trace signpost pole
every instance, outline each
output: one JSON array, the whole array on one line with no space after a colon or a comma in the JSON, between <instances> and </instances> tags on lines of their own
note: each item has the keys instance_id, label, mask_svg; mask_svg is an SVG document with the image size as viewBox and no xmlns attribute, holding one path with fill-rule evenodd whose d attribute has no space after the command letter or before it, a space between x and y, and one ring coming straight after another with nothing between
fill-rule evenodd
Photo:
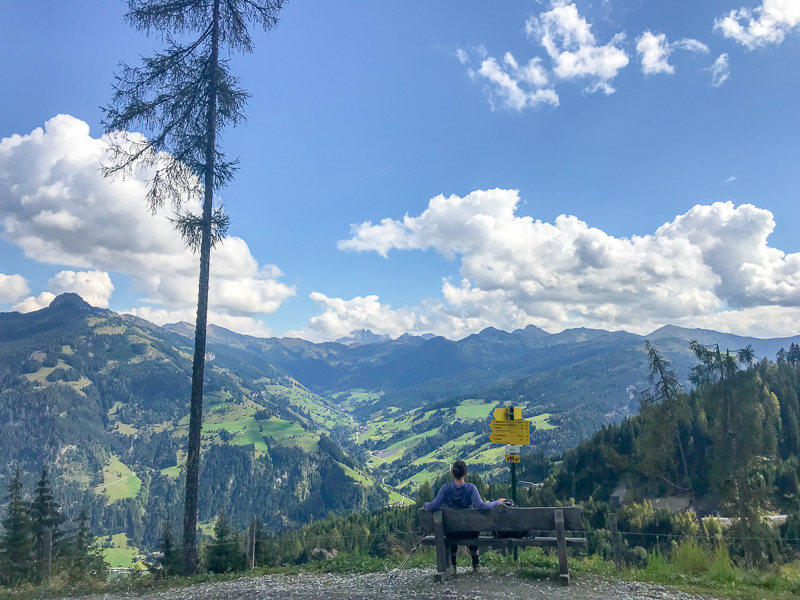
<instances>
[{"instance_id":1,"label":"signpost pole","mask_svg":"<svg viewBox=\"0 0 800 600\"><path fill-rule=\"evenodd\" d=\"M511 473L511 498L516 506L517 500L517 490L516 469L516 465L515 461L510 463ZM515 415L515 409L513 406L509 408L509 419L514 421ZM515 563L518 559L518 549L515 545L513 550L514 556Z\"/></svg>"}]
</instances>

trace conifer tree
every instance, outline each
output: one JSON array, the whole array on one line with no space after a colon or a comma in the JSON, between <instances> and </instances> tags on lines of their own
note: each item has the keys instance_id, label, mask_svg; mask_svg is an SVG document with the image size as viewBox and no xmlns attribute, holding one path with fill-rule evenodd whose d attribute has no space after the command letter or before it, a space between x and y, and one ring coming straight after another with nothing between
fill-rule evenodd
<instances>
[{"instance_id":1,"label":"conifer tree","mask_svg":"<svg viewBox=\"0 0 800 600\"><path fill-rule=\"evenodd\" d=\"M60 526L64 523L64 518L60 511L60 505L55 501L48 477L47 469L43 468L41 476L39 480L30 506L32 531L38 571L40 575L45 564L46 558L45 554L48 550L45 543L45 531L50 530L51 534L50 539L51 545L49 549L52 558L56 553L61 536Z\"/></svg>"},{"instance_id":2,"label":"conifer tree","mask_svg":"<svg viewBox=\"0 0 800 600\"><path fill-rule=\"evenodd\" d=\"M126 175L142 165L154 168L147 199L152 212L170 203L179 215L174 222L189 247L201 253L192 378L183 535L186 574L194 574L197 565L196 530L203 387L211 248L225 235L229 220L222 210L213 208L214 192L232 180L237 161L226 160L220 144L222 129L245 120L242 111L248 97L230 70L229 60L220 56L221 51L249 53L254 49L248 26L255 24L268 31L277 25L279 12L285 0L128 0L127 20L135 29L162 35L169 45L165 51L144 59L141 67L123 66L117 80L111 105L106 108L105 127L110 132L112 160L103 170L106 175ZM202 197L202 215L184 212L185 202ZM149 139L121 133L142 127Z\"/></svg>"},{"instance_id":3,"label":"conifer tree","mask_svg":"<svg viewBox=\"0 0 800 600\"><path fill-rule=\"evenodd\" d=\"M230 522L224 512L218 515L216 521L214 529L214 539L208 548L206 560L206 566L209 572L222 573L242 570L244 565L243 555L240 549L239 539L233 532Z\"/></svg>"},{"instance_id":4,"label":"conifer tree","mask_svg":"<svg viewBox=\"0 0 800 600\"><path fill-rule=\"evenodd\" d=\"M68 560L68 577L73 582L89 579L104 580L107 574L109 566L103 557L102 550L95 541L90 529L88 513L83 508L77 519L77 531L67 550Z\"/></svg>"},{"instance_id":5,"label":"conifer tree","mask_svg":"<svg viewBox=\"0 0 800 600\"><path fill-rule=\"evenodd\" d=\"M427 480L421 484L418 490L416 504L421 507L425 502L429 502L433 500L435 496L430 482L431 481Z\"/></svg>"},{"instance_id":6,"label":"conifer tree","mask_svg":"<svg viewBox=\"0 0 800 600\"><path fill-rule=\"evenodd\" d=\"M157 558L155 568L155 573L162 577L172 577L178 575L182 572L182 557L178 547L176 546L174 537L171 526L167 523L162 530L162 536L160 548L161 552L161 556Z\"/></svg>"},{"instance_id":7,"label":"conifer tree","mask_svg":"<svg viewBox=\"0 0 800 600\"><path fill-rule=\"evenodd\" d=\"M6 510L6 517L2 520L3 533L0 539L0 577L5 585L15 585L30 580L34 572L34 548L30 517L30 507L23 495L22 472L18 467L8 487L8 502Z\"/></svg>"},{"instance_id":8,"label":"conifer tree","mask_svg":"<svg viewBox=\"0 0 800 600\"><path fill-rule=\"evenodd\" d=\"M692 479L688 467L685 445L681 435L680 424L685 412L683 391L674 369L670 369L670 361L662 356L655 346L648 340L644 340L650 366L649 380L654 386L639 395L641 408L640 413L645 421L649 436L644 436L643 451L646 461L664 464L673 454L672 449L677 448L679 452L681 471L685 487L680 486L675 482L668 482L674 487L688 493L691 505L696 508L697 500ZM705 528L702 519L698 515L697 520L702 537L706 538ZM659 437L666 443L659 443Z\"/></svg>"}]
</instances>

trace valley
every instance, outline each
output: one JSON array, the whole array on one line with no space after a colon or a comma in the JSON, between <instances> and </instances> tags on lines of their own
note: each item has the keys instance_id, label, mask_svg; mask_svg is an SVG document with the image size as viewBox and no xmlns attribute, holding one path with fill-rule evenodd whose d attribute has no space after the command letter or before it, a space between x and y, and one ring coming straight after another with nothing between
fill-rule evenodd
<instances>
[{"instance_id":1,"label":"valley","mask_svg":"<svg viewBox=\"0 0 800 600\"><path fill-rule=\"evenodd\" d=\"M409 334L390 341L315 344L299 339L253 338L210 326L208 343L199 506L200 531L208 532L215 517L224 511L238 527L257 516L271 532L281 532L326 516L412 503L420 484L438 478L456 458L465 460L488 481L505 477L504 448L488 441L492 409L511 404L522 407L523 418L532 421L530 453L562 454L605 425L617 423L638 410L637 392L648 388L648 367L641 336L597 330L569 330L552 335L532 327L509 333L491 328L458 341ZM56 494L70 519L83 507L89 510L92 528L110 539L109 548L153 548L164 522L177 527L182 509L182 482L188 422L188 396L192 335L185 323L161 328L138 318L91 307L75 294L64 294L45 309L28 314L0 313L0 415L9 425L0 432L0 476L3 486L18 466L30 483L44 466L52 470ZM652 334L685 383L694 361L686 337L713 339L714 332L667 329ZM758 340L758 350L788 347L792 340ZM742 348L751 338L722 337L722 341ZM125 533L124 546L113 541Z\"/></svg>"}]
</instances>

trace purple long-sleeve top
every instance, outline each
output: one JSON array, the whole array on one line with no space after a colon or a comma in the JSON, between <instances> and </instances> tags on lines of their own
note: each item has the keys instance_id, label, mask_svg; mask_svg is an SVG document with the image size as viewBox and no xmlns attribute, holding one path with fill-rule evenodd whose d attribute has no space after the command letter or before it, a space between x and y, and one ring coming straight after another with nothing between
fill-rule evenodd
<instances>
[{"instance_id":1,"label":"purple long-sleeve top","mask_svg":"<svg viewBox=\"0 0 800 600\"><path fill-rule=\"evenodd\" d=\"M424 503L424 508L430 511L437 511L443 503L449 508L459 509L474 508L480 510L487 510L496 507L500 501L483 502L478 490L474 484L470 483L466 483L459 485L454 482L451 482L444 485L440 488L436 497L433 501Z\"/></svg>"}]
</instances>

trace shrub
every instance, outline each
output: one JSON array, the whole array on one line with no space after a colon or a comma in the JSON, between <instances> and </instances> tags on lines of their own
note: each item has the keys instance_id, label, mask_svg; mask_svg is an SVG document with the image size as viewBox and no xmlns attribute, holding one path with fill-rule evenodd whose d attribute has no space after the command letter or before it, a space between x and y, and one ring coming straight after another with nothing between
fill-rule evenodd
<instances>
[{"instance_id":1,"label":"shrub","mask_svg":"<svg viewBox=\"0 0 800 600\"><path fill-rule=\"evenodd\" d=\"M714 557L709 551L702 547L694 540L688 540L679 544L672 553L672 563L675 568L686 574L696 576L703 574L711 570L712 565L714 562Z\"/></svg>"}]
</instances>

